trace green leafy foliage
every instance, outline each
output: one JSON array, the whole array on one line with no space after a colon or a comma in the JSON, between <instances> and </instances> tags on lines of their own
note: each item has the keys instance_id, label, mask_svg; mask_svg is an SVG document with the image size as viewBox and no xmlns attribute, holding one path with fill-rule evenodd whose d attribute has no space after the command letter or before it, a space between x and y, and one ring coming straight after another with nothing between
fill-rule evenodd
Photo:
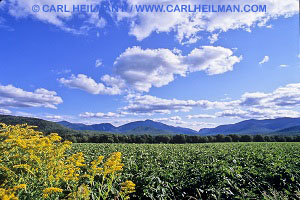
<instances>
[{"instance_id":1,"label":"green leafy foliage","mask_svg":"<svg viewBox=\"0 0 300 200\"><path fill-rule=\"evenodd\" d=\"M262 199L275 198L297 199L300 189L300 143L216 143L212 144L74 144L72 152L83 152L88 156L87 160L93 160L99 155L107 155L111 152L119 151L123 153L123 161L126 166L123 175L136 183L136 192L133 197L137 199Z\"/></svg>"}]
</instances>

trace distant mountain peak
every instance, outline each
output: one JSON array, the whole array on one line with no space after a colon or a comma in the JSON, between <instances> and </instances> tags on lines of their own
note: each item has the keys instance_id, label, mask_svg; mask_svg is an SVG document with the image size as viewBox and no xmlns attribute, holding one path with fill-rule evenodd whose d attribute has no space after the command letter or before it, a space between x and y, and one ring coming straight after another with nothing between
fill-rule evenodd
<instances>
[{"instance_id":1,"label":"distant mountain peak","mask_svg":"<svg viewBox=\"0 0 300 200\"><path fill-rule=\"evenodd\" d=\"M146 119L145 121L154 122L156 122L150 119Z\"/></svg>"},{"instance_id":2,"label":"distant mountain peak","mask_svg":"<svg viewBox=\"0 0 300 200\"><path fill-rule=\"evenodd\" d=\"M269 119L265 119L261 120L253 119L243 121L233 124L221 125L215 128L209 128L201 129L200 128L199 133L203 135L208 135L225 134L223 135L232 134L267 134L281 131L282 130L287 129L291 127L295 127L300 126L300 118L291 118L285 117L283 118ZM292 129L297 131L297 128Z\"/></svg>"}]
</instances>

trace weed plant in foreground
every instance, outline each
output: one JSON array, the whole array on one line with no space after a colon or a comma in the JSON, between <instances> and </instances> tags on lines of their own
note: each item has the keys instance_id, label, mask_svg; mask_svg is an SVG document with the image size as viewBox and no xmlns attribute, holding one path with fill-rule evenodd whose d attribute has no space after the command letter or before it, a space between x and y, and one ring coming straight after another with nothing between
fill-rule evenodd
<instances>
[{"instance_id":1,"label":"weed plant in foreground","mask_svg":"<svg viewBox=\"0 0 300 200\"><path fill-rule=\"evenodd\" d=\"M129 194L135 192L135 185L132 181L128 180L121 182L121 174L124 165L121 159L121 152L116 152L112 153L106 157L100 155L90 162L85 162L85 155L81 152L66 155L66 151L71 149L71 142L61 142L61 137L56 134L51 134L45 137L42 132L35 131L33 126L22 125L10 126L1 123L0 136L0 199L4 200L13 199L26 199L30 200L41 199L121 199L129 199Z\"/></svg>"}]
</instances>

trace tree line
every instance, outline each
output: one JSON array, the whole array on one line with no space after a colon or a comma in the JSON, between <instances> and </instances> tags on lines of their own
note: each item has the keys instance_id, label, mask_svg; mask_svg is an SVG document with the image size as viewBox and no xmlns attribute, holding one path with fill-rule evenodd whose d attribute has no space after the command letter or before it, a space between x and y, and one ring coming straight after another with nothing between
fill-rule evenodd
<instances>
[{"instance_id":1,"label":"tree line","mask_svg":"<svg viewBox=\"0 0 300 200\"><path fill-rule=\"evenodd\" d=\"M233 134L229 135L223 135L221 134L213 136L182 135L181 134L175 135L155 135L157 136L149 135L131 135L109 134L90 134L84 133L86 134L81 134L71 135L69 134L61 136L66 140L71 141L75 143L169 143L173 144L194 143L203 143L226 142L300 142L300 135L296 136L291 136L269 135L237 135Z\"/></svg>"}]
</instances>

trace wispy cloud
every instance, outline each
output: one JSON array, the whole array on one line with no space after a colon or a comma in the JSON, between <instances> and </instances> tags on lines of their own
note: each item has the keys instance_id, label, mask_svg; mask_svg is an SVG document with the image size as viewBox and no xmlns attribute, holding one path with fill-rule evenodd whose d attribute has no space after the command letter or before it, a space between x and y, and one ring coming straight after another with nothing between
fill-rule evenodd
<instances>
[{"instance_id":1,"label":"wispy cloud","mask_svg":"<svg viewBox=\"0 0 300 200\"><path fill-rule=\"evenodd\" d=\"M65 120L63 116L57 115L47 115L43 118L49 119L47 120L58 121Z\"/></svg>"},{"instance_id":2,"label":"wispy cloud","mask_svg":"<svg viewBox=\"0 0 300 200\"><path fill-rule=\"evenodd\" d=\"M95 66L96 68L102 66L102 64L103 64L101 59L97 59L95 63Z\"/></svg>"},{"instance_id":3,"label":"wispy cloud","mask_svg":"<svg viewBox=\"0 0 300 200\"><path fill-rule=\"evenodd\" d=\"M0 108L0 114L4 114L7 115L12 113L10 110L6 109Z\"/></svg>"},{"instance_id":4,"label":"wispy cloud","mask_svg":"<svg viewBox=\"0 0 300 200\"><path fill-rule=\"evenodd\" d=\"M122 108L123 111L131 113L150 113L154 114L156 113L165 114L169 114L173 111L174 112L189 112L194 108L199 107L205 109L229 109L233 107L238 105L239 101L223 102L203 100L187 100L169 99L165 99L149 95L128 95L127 98L129 102L129 105Z\"/></svg>"},{"instance_id":5,"label":"wispy cloud","mask_svg":"<svg viewBox=\"0 0 300 200\"><path fill-rule=\"evenodd\" d=\"M111 112L105 113L99 112L95 113L89 112L83 112L85 113L81 113L79 116L83 118L101 118L99 119L104 118L111 118L113 119L121 117L122 115L117 113Z\"/></svg>"},{"instance_id":6,"label":"wispy cloud","mask_svg":"<svg viewBox=\"0 0 300 200\"><path fill-rule=\"evenodd\" d=\"M56 74L59 75L71 73L71 70L69 69L65 69L61 70L51 70L51 72Z\"/></svg>"},{"instance_id":7,"label":"wispy cloud","mask_svg":"<svg viewBox=\"0 0 300 200\"><path fill-rule=\"evenodd\" d=\"M243 118L264 118L287 117L295 117L299 116L299 112L292 110L300 105L300 82L295 84L289 84L285 86L277 88L273 92L267 93L260 92L248 93L243 94L239 99L230 101L212 101L201 99L203 100L189 100L165 99L148 95L128 95L127 97L129 105L122 108L123 111L130 113L142 114L146 113L151 114L170 114L173 112L188 112L195 108L200 108L204 110L210 109L221 110L221 111L214 114L202 114L188 115L187 119L198 119L224 117Z\"/></svg>"},{"instance_id":8,"label":"wispy cloud","mask_svg":"<svg viewBox=\"0 0 300 200\"><path fill-rule=\"evenodd\" d=\"M266 56L262 59L263 60L259 62L260 65L265 64L263 63L269 62L269 56Z\"/></svg>"},{"instance_id":9,"label":"wispy cloud","mask_svg":"<svg viewBox=\"0 0 300 200\"><path fill-rule=\"evenodd\" d=\"M196 115L188 115L187 118L190 119L207 119L216 118L216 116L215 115L203 114L198 114Z\"/></svg>"},{"instance_id":10,"label":"wispy cloud","mask_svg":"<svg viewBox=\"0 0 300 200\"><path fill-rule=\"evenodd\" d=\"M278 67L284 68L289 67L289 66L285 64L282 64Z\"/></svg>"}]
</instances>

